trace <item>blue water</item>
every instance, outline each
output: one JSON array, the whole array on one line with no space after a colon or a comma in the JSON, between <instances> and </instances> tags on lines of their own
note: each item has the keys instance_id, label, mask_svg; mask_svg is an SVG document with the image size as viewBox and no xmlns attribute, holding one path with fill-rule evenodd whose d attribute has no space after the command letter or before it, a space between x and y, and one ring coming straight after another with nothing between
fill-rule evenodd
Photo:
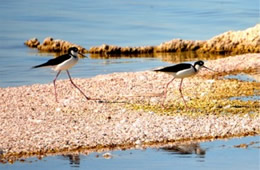
<instances>
[{"instance_id":1,"label":"blue water","mask_svg":"<svg viewBox=\"0 0 260 170\"><path fill-rule=\"evenodd\" d=\"M101 0L89 1L91 0L79 0L75 1L67 0L58 1L48 0L2 0L0 6L0 87L17 86L39 83L50 83L55 75L51 70L42 69L30 70L31 66L39 64L53 57L51 54L44 55L38 54L36 50L30 49L23 45L24 41L36 36L42 42L45 37L51 36L57 39L63 39L81 45L87 49L93 46L104 44L111 44L125 46L158 45L163 42L176 38L199 40L205 40L229 30L239 30L254 26L259 22L259 0L252 0L248 1L242 0L205 0L199 1L185 0L181 1L177 0L163 0L159 1L145 0L142 1L136 0L127 1L123 0L115 0L111 1ZM147 56L146 59L135 58L129 59L99 59L93 60L87 59L81 60L79 64L72 69L71 73L73 77L91 77L100 74L105 74L113 72L136 71L149 69L167 64L158 59ZM61 78L68 78L64 76Z\"/></svg>"},{"instance_id":2,"label":"blue water","mask_svg":"<svg viewBox=\"0 0 260 170\"><path fill-rule=\"evenodd\" d=\"M25 169L28 170L41 170L45 169L58 170L68 170L95 169L118 170L132 169L139 170L175 169L190 170L190 169L211 170L228 170L232 169L239 170L258 170L260 167L260 154L259 149L260 136L248 137L239 139L235 138L230 140L218 140L211 142L203 142L198 144L198 148L205 151L205 154L188 153L184 154L175 150L163 149L155 149L151 148L143 150L110 151L109 153L112 155L111 159L106 159L101 156L105 153L92 153L88 155L75 155L73 160L70 155L44 157L41 161L36 158L31 158L24 161L26 162L15 162L13 165L9 164L0 164L0 169L11 170ZM233 146L244 144L249 145L248 148L237 148ZM252 141L255 144L250 145Z\"/></svg>"},{"instance_id":3,"label":"blue water","mask_svg":"<svg viewBox=\"0 0 260 170\"><path fill-rule=\"evenodd\" d=\"M236 79L242 81L253 82L258 81L251 76L246 75L248 74L240 73L242 74L228 75L223 78L228 79Z\"/></svg>"}]
</instances>

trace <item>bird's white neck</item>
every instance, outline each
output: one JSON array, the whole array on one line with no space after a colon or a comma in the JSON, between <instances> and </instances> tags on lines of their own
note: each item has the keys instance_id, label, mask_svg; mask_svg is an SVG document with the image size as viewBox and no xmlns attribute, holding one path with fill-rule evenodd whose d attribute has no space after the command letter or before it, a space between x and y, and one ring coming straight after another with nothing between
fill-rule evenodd
<instances>
[{"instance_id":1,"label":"bird's white neck","mask_svg":"<svg viewBox=\"0 0 260 170\"><path fill-rule=\"evenodd\" d=\"M71 55L74 57L78 57L78 53L73 51L71 51Z\"/></svg>"},{"instance_id":2,"label":"bird's white neck","mask_svg":"<svg viewBox=\"0 0 260 170\"><path fill-rule=\"evenodd\" d=\"M201 66L197 64L194 66L197 71L200 71L198 70L202 67Z\"/></svg>"}]
</instances>

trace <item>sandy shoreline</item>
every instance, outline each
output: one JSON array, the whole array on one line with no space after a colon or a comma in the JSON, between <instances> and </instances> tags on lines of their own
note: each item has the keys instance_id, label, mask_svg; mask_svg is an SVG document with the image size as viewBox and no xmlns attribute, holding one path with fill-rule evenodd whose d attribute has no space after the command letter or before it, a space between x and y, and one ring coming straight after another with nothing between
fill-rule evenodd
<instances>
[{"instance_id":1,"label":"sandy shoreline","mask_svg":"<svg viewBox=\"0 0 260 170\"><path fill-rule=\"evenodd\" d=\"M229 97L242 95L259 95L259 83L255 82L246 82L218 79L211 79L217 75L205 76L208 71L202 71L199 75L184 81L184 94L192 107L196 107L198 113L201 109L209 112L199 116L189 116L182 113L195 111L186 111L182 109L182 104L177 89L179 81L170 86L170 92L167 98L169 105L168 109L175 113L171 116L159 114L151 108L145 109L147 103L157 106L160 102L158 95L162 92L166 83L172 78L167 74L157 74L151 71L130 73L117 73L97 76L92 78L80 79L74 79L76 84L80 86L88 96L99 98L110 102L100 103L96 101L87 101L77 90L72 88L68 80L57 80L57 87L59 103L55 103L53 92L53 84L37 84L28 86L0 88L0 158L4 159L29 154L41 154L79 148L96 148L104 146L136 145L167 141L178 141L190 139L203 139L260 134L260 115L254 111L260 108L258 102L238 103L230 103L226 100L221 104L217 100L224 97L220 95L219 98L202 98L214 94L223 94L223 90L229 93ZM252 70L260 69L260 54L248 54L206 62L207 66L223 74ZM208 108L201 108L196 105L196 100L204 100ZM175 106L180 109L173 111ZM219 93L212 93L212 91L219 91ZM137 105L141 109L134 109ZM221 105L219 108L213 105Z\"/></svg>"}]
</instances>

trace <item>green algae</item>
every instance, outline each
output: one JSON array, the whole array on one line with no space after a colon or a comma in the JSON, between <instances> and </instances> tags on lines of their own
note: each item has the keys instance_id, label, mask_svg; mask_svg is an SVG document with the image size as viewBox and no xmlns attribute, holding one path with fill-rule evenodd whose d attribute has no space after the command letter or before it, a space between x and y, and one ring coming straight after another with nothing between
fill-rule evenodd
<instances>
[{"instance_id":1,"label":"green algae","mask_svg":"<svg viewBox=\"0 0 260 170\"><path fill-rule=\"evenodd\" d=\"M205 93L202 95L193 95L190 91L193 89L188 89L184 95L192 99L187 102L188 108L186 108L180 97L179 100L171 100L166 103L162 106L160 102L153 104L148 102L139 104L141 103L128 104L127 107L134 110L142 110L146 112L155 113L159 115L167 115L171 116L176 115L199 116L206 115L242 115L240 116L247 115L251 117L256 117L260 116L259 109L259 101L255 100L240 100L244 97L252 96L259 97L260 95L260 89L259 82L249 82L234 80L217 80L208 88L196 89ZM177 88L173 93L178 94ZM241 96L238 98L234 97ZM231 96L233 99L231 100Z\"/></svg>"}]
</instances>

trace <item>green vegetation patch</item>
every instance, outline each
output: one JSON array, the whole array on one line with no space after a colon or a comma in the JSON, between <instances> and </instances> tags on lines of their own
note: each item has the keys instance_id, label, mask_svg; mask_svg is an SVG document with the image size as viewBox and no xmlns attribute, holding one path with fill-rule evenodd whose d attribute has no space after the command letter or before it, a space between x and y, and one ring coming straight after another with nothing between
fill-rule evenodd
<instances>
[{"instance_id":1,"label":"green vegetation patch","mask_svg":"<svg viewBox=\"0 0 260 170\"><path fill-rule=\"evenodd\" d=\"M260 95L260 87L258 82L249 82L234 80L215 80L210 86L202 87L194 90L200 91L195 95L191 92L195 88L183 89L184 96L190 98L190 100L187 100L187 104L188 108L186 108L180 96L178 100L174 99L168 99L165 103L163 107L160 102L153 104L147 102L142 104L138 103L131 104L126 107L136 110L143 110L147 112L151 112L160 115L170 115L168 116L177 115L187 115L191 116L212 115L248 115L251 117L256 117L260 116L259 109L259 103L258 99ZM170 92L179 95L177 88L174 92ZM252 95L252 100L247 97Z\"/></svg>"}]
</instances>

